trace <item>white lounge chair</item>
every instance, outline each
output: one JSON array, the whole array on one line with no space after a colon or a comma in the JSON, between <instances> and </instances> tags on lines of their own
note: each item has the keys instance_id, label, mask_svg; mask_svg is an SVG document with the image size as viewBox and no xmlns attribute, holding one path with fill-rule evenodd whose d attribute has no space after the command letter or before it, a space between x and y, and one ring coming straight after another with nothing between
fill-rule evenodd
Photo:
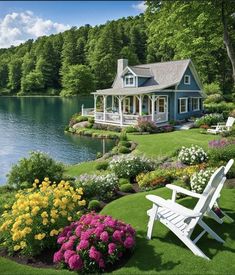
<instances>
[{"instance_id":1,"label":"white lounge chair","mask_svg":"<svg viewBox=\"0 0 235 275\"><path fill-rule=\"evenodd\" d=\"M210 217L217 221L218 223L222 224L225 218L232 222L233 220L230 216L223 211L219 206L218 200L220 196L220 193L223 187L222 181L218 186L213 196L206 212L205 211L205 215ZM180 193L191 196L192 197L199 198L197 199L201 198L202 194L195 193L181 187L171 184L167 184L166 187L172 190L172 201L175 201L177 194L178 193ZM234 162L233 158L232 160L231 158L226 165L225 167L224 174L226 175L232 166ZM217 206L220 210L220 211L223 217L220 218L214 211L214 207Z\"/></svg>"},{"instance_id":2,"label":"white lounge chair","mask_svg":"<svg viewBox=\"0 0 235 275\"><path fill-rule=\"evenodd\" d=\"M193 210L185 207L171 200L166 200L158 196L152 195L148 195L145 197L153 203L153 207L147 211L149 218L147 234L147 238L151 239L154 222L158 220L170 229L191 251L196 255L204 258L209 260L209 258L197 247L196 243L206 232L210 234L213 238L222 243L225 241L219 237L202 219L209 206L215 192L219 184L223 184L225 182L226 178L224 174L225 167L221 167L217 169L211 177L203 193L201 194L197 204L196 205ZM193 240L190 238L197 224L201 226L204 230ZM189 195L194 192L188 191Z\"/></svg>"},{"instance_id":3,"label":"white lounge chair","mask_svg":"<svg viewBox=\"0 0 235 275\"><path fill-rule=\"evenodd\" d=\"M218 134L218 133L230 131L232 127L235 120L235 118L233 117L228 117L226 124L224 123L219 123L216 125L211 126L211 128L206 130L208 131L206 132L213 134Z\"/></svg>"}]
</instances>

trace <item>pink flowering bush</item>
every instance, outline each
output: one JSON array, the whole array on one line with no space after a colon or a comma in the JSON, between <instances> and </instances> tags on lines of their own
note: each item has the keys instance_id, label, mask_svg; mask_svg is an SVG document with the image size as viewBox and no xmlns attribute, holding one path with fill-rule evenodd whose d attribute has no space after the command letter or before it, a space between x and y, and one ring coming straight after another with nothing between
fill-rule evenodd
<instances>
[{"instance_id":1,"label":"pink flowering bush","mask_svg":"<svg viewBox=\"0 0 235 275\"><path fill-rule=\"evenodd\" d=\"M93 212L81 217L79 221L74 222L64 228L64 230L58 235L57 243L60 245L60 249L54 254L54 263L61 263L71 270L79 271L87 273L98 272L104 271L113 266L129 252L132 252L135 245L135 230L128 224L123 223L122 221L116 220L109 216L100 215Z\"/></svg>"}]
</instances>

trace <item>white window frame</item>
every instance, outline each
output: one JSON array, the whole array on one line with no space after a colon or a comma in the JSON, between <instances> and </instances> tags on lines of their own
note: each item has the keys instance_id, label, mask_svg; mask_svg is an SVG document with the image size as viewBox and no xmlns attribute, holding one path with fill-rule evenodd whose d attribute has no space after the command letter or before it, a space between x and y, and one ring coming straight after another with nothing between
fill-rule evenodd
<instances>
[{"instance_id":1,"label":"white window frame","mask_svg":"<svg viewBox=\"0 0 235 275\"><path fill-rule=\"evenodd\" d=\"M179 108L180 114L188 113L188 98L186 97L181 97L183 98L179 98L179 104L180 104ZM181 102L182 100L186 100L185 101L186 110L182 112L181 107L182 109L182 103Z\"/></svg>"},{"instance_id":2,"label":"white window frame","mask_svg":"<svg viewBox=\"0 0 235 275\"><path fill-rule=\"evenodd\" d=\"M184 75L184 84L186 85L190 85L191 83L191 76L189 75ZM187 82L186 80L187 78Z\"/></svg>"},{"instance_id":3,"label":"white window frame","mask_svg":"<svg viewBox=\"0 0 235 275\"><path fill-rule=\"evenodd\" d=\"M124 86L127 87L134 87L135 85L135 77L132 75L126 75L124 78ZM131 84L130 85L130 79L133 79L133 83ZM127 79L128 81L129 83L127 83Z\"/></svg>"},{"instance_id":4,"label":"white window frame","mask_svg":"<svg viewBox=\"0 0 235 275\"><path fill-rule=\"evenodd\" d=\"M192 111L199 111L200 109L200 98L198 97L192 97ZM194 100L197 99L197 107L195 110L193 107L193 100Z\"/></svg>"}]
</instances>

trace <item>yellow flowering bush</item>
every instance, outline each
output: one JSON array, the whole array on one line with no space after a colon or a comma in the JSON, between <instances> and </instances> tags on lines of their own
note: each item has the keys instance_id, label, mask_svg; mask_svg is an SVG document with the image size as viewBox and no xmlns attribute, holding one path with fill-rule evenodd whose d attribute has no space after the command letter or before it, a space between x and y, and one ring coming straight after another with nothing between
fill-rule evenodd
<instances>
[{"instance_id":1,"label":"yellow flowering bush","mask_svg":"<svg viewBox=\"0 0 235 275\"><path fill-rule=\"evenodd\" d=\"M58 184L50 182L48 178L45 178L41 183L36 179L33 184L32 188L19 191L15 196L15 201L11 208L3 213L1 217L0 230L0 240L3 246L7 248L9 252L18 251L23 254L28 255L36 255L41 253L45 249L56 249L56 239L58 234L62 231L64 227L80 217L80 210L86 205L86 201L82 199L83 192L82 188L73 188L68 181L62 181Z\"/></svg>"}]
</instances>

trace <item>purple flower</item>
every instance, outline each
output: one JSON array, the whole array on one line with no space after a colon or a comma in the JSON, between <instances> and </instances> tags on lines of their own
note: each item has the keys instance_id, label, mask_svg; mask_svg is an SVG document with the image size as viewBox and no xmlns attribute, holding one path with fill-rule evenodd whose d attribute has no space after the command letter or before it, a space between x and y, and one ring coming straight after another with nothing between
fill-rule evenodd
<instances>
[{"instance_id":1,"label":"purple flower","mask_svg":"<svg viewBox=\"0 0 235 275\"><path fill-rule=\"evenodd\" d=\"M75 229L75 233L77 237L80 237L81 235L81 228L79 226Z\"/></svg>"},{"instance_id":2,"label":"purple flower","mask_svg":"<svg viewBox=\"0 0 235 275\"><path fill-rule=\"evenodd\" d=\"M68 263L69 258L75 254L76 254L75 251L71 250L66 250L64 254L64 257L65 263Z\"/></svg>"},{"instance_id":3,"label":"purple flower","mask_svg":"<svg viewBox=\"0 0 235 275\"><path fill-rule=\"evenodd\" d=\"M81 240L78 246L77 245L77 250L81 250L86 249L89 247L89 242L86 240Z\"/></svg>"},{"instance_id":4,"label":"purple flower","mask_svg":"<svg viewBox=\"0 0 235 275\"><path fill-rule=\"evenodd\" d=\"M63 260L64 258L64 256L61 250L60 250L56 252L55 253L53 257L53 262L56 263L57 263Z\"/></svg>"},{"instance_id":5,"label":"purple flower","mask_svg":"<svg viewBox=\"0 0 235 275\"><path fill-rule=\"evenodd\" d=\"M111 242L108 246L108 254L113 254L114 253L116 248L116 244L112 243Z\"/></svg>"},{"instance_id":6,"label":"purple flower","mask_svg":"<svg viewBox=\"0 0 235 275\"><path fill-rule=\"evenodd\" d=\"M101 253L99 251L98 252L94 246L92 246L89 251L89 256L90 258L96 260L94 261L99 262L99 261L101 257Z\"/></svg>"},{"instance_id":7,"label":"purple flower","mask_svg":"<svg viewBox=\"0 0 235 275\"><path fill-rule=\"evenodd\" d=\"M133 238L131 237L127 237L125 241L124 240L124 244L125 248L129 249L133 247L135 243Z\"/></svg>"},{"instance_id":8,"label":"purple flower","mask_svg":"<svg viewBox=\"0 0 235 275\"><path fill-rule=\"evenodd\" d=\"M73 244L75 244L71 241L69 241L64 243L63 242L62 249L65 250L72 250L73 248Z\"/></svg>"},{"instance_id":9,"label":"purple flower","mask_svg":"<svg viewBox=\"0 0 235 275\"><path fill-rule=\"evenodd\" d=\"M100 238L102 241L106 243L107 241L108 243L109 237L109 236L107 232L105 231L101 233Z\"/></svg>"},{"instance_id":10,"label":"purple flower","mask_svg":"<svg viewBox=\"0 0 235 275\"><path fill-rule=\"evenodd\" d=\"M71 256L68 261L68 264L71 270L78 270L82 269L83 265L83 264L82 260L80 256L76 254L75 254Z\"/></svg>"},{"instance_id":11,"label":"purple flower","mask_svg":"<svg viewBox=\"0 0 235 275\"><path fill-rule=\"evenodd\" d=\"M122 242L122 235L120 231L119 230L115 230L113 234L113 239L117 241Z\"/></svg>"},{"instance_id":12,"label":"purple flower","mask_svg":"<svg viewBox=\"0 0 235 275\"><path fill-rule=\"evenodd\" d=\"M57 243L60 244L64 243L64 242L66 239L66 237L60 237L57 239Z\"/></svg>"}]
</instances>

